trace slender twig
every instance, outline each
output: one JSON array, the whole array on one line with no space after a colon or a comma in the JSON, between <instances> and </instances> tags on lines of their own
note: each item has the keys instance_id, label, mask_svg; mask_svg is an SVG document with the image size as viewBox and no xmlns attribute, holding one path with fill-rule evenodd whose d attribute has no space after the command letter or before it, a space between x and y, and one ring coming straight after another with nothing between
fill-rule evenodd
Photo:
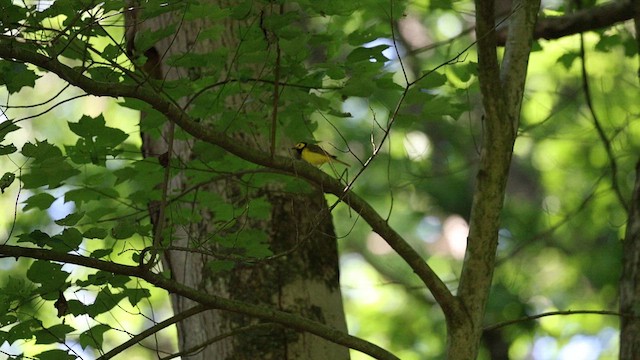
<instances>
[{"instance_id":1,"label":"slender twig","mask_svg":"<svg viewBox=\"0 0 640 360\"><path fill-rule=\"evenodd\" d=\"M208 309L205 305L197 305L189 309L173 316L172 317L150 327L146 329L137 335L133 336L132 338L116 347L98 358L98 360L103 360L110 359L143 340L147 337L156 333L174 324Z\"/></svg>"},{"instance_id":2,"label":"slender twig","mask_svg":"<svg viewBox=\"0 0 640 360\"><path fill-rule=\"evenodd\" d=\"M517 319L502 322L492 325L485 327L482 331L490 331L518 323L525 322L549 316L566 315L591 314L605 315L618 316L627 316L615 311L599 310L568 310L566 311L555 311L538 314L524 317Z\"/></svg>"},{"instance_id":3,"label":"slender twig","mask_svg":"<svg viewBox=\"0 0 640 360\"><path fill-rule=\"evenodd\" d=\"M209 345L222 340L228 337L237 335L246 332L256 330L266 329L274 327L280 325L273 323L262 323L260 324L255 324L242 327L235 329L231 331L214 337L206 341L192 347L176 353L166 357L161 358L161 360L167 360L175 358L181 356L187 356L192 355L197 352L201 351Z\"/></svg>"},{"instance_id":4,"label":"slender twig","mask_svg":"<svg viewBox=\"0 0 640 360\"><path fill-rule=\"evenodd\" d=\"M589 83L588 76L586 69L586 58L583 33L580 33L580 48L581 64L582 86L585 97L585 100L598 135L605 149L609 161L609 165L611 172L611 186L621 206L628 212L628 204L623 195L618 182L618 168L611 142L607 136L601 123L596 113L592 100L592 96Z\"/></svg>"}]
</instances>

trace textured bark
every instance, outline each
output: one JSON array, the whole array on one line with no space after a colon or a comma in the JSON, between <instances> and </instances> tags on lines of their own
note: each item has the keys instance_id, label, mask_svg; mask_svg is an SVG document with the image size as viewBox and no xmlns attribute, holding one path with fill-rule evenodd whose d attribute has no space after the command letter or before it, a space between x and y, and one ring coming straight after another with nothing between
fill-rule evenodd
<instances>
[{"instance_id":1,"label":"textured bark","mask_svg":"<svg viewBox=\"0 0 640 360\"><path fill-rule=\"evenodd\" d=\"M274 254L286 253L285 256L255 264L243 264L226 273L212 273L206 265L214 258L203 253L188 251L164 251L162 264L171 271L173 279L188 286L235 300L264 305L296 314L328 324L337 329L346 331L339 284L337 247L331 218L323 193L299 194L286 194L273 185L252 193L270 200L272 210L269 219L259 221L240 214L237 221L242 223L242 231L256 230L268 233L270 247ZM348 349L307 333L301 333L280 326L258 327L259 322L246 316L217 310L211 310L191 317L178 324L179 343L184 359L349 359ZM181 53L204 53L223 48L229 49L228 68L235 66L234 51L239 43L240 32L247 24L229 19L221 20L224 34L215 40L195 41L203 30L215 25L206 20L182 22L175 35L157 42L153 49L132 49L145 54L162 54L157 65L146 64L147 69L160 70L159 77L166 80L195 79L206 69L193 68L189 70L167 66L162 60ZM172 229L170 239L165 239L174 248L192 248L216 251L215 246L202 245L202 240L219 230L213 227L214 214L194 208L203 218L202 223L175 227L167 215L164 227ZM193 141L172 141L173 128L167 124L160 139L154 139L143 134L144 154L155 157L169 151L172 161L186 162L196 156L192 151ZM143 22L136 20L134 12L129 12L127 39L132 44L137 32L149 29L162 29L180 18L180 13L165 14ZM208 190L217 192L240 212L252 201L245 196L239 196L240 190L238 183L231 179L211 186ZM172 174L167 192L176 194L190 187L185 176ZM178 313L194 306L194 301L175 295L172 298L174 311ZM251 137L251 147L266 149L270 146L268 139ZM226 102L229 107L241 109L243 100L239 97ZM238 143L247 143L249 135L235 134ZM287 146L286 142L277 149L282 153ZM186 99L179 99L178 103L185 105ZM233 336L221 337L234 331ZM155 220L156 228L161 220Z\"/></svg>"},{"instance_id":2,"label":"textured bark","mask_svg":"<svg viewBox=\"0 0 640 360\"><path fill-rule=\"evenodd\" d=\"M620 282L620 311L621 315L620 344L619 360L640 359L640 239L640 161L636 166L636 180L632 197L629 208L629 214L623 246L623 270Z\"/></svg>"},{"instance_id":3,"label":"textured bark","mask_svg":"<svg viewBox=\"0 0 640 360\"><path fill-rule=\"evenodd\" d=\"M483 144L470 218L470 227L466 252L457 295L465 311L464 316L448 317L448 327L447 354L449 359L476 359L478 352L485 309L490 290L493 275L500 223L500 217L517 129L534 27L540 2L536 0L513 1L513 14L510 19L505 53L500 67L498 60L495 26L494 2L490 0L476 0L476 12L480 87L483 96L484 118Z\"/></svg>"}]
</instances>

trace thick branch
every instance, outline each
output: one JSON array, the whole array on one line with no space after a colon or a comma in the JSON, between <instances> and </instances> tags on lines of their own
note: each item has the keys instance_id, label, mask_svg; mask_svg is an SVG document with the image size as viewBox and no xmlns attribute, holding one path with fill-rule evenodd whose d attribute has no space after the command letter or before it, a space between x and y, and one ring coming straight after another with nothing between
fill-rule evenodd
<instances>
[{"instance_id":1,"label":"thick branch","mask_svg":"<svg viewBox=\"0 0 640 360\"><path fill-rule=\"evenodd\" d=\"M485 309L490 290L493 275L500 223L500 218L519 116L534 25L539 6L539 0L514 0L512 6L513 15L510 20L505 53L501 68L498 67L496 35L494 29L494 0L476 0L476 11L480 87L482 92L484 111L484 138L470 217L470 227L466 252L457 295L464 307L467 317L458 318L448 334L448 356L452 359L473 359L477 356Z\"/></svg>"},{"instance_id":2,"label":"thick branch","mask_svg":"<svg viewBox=\"0 0 640 360\"><path fill-rule=\"evenodd\" d=\"M12 257L22 257L73 264L121 275L136 277L144 280L151 284L175 294L185 297L212 309L218 309L247 315L273 322L282 324L290 328L311 333L330 341L362 352L378 359L398 359L397 357L378 346L365 340L347 334L320 323L287 312L227 299L213 295L204 293L183 285L173 280L146 270L142 267L125 265L77 255L69 254L43 249L4 245L0 245L0 254Z\"/></svg>"},{"instance_id":3,"label":"thick branch","mask_svg":"<svg viewBox=\"0 0 640 360\"><path fill-rule=\"evenodd\" d=\"M535 27L533 35L534 39L556 39L579 33L608 27L620 22L632 19L634 14L632 3L625 1L620 2L612 2L582 10L564 16L548 17L541 17ZM505 29L498 33L497 40L500 45L505 45L507 38L507 30Z\"/></svg>"}]
</instances>

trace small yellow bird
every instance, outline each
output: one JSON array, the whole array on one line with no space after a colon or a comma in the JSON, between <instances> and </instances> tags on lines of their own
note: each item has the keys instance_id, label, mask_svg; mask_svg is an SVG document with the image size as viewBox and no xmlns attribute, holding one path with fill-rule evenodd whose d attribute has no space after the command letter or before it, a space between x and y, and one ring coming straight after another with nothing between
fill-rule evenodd
<instances>
[{"instance_id":1,"label":"small yellow bird","mask_svg":"<svg viewBox=\"0 0 640 360\"><path fill-rule=\"evenodd\" d=\"M333 155L327 152L319 146L314 144L308 144L305 142L298 142L292 149L296 150L299 158L313 165L318 166L328 162L338 162L347 166L351 166L350 165L338 159Z\"/></svg>"}]
</instances>

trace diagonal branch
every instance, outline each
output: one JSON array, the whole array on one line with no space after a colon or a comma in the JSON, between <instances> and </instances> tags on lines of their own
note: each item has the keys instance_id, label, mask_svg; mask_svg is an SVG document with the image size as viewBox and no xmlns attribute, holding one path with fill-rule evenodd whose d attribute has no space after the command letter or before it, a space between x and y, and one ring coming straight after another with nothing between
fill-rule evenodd
<instances>
[{"instance_id":1,"label":"diagonal branch","mask_svg":"<svg viewBox=\"0 0 640 360\"><path fill-rule=\"evenodd\" d=\"M375 232L382 236L393 249L399 254L418 276L432 293L447 317L461 313L461 309L457 301L443 282L418 253L363 199L351 191L345 192L343 184L320 170L306 163L281 156L271 157L271 154L255 150L224 134L195 121L170 99L164 97L151 87L144 85L134 85L94 81L56 59L43 55L7 36L0 35L0 58L13 59L35 65L54 73L62 79L92 95L100 96L133 98L142 100L164 115L171 121L196 138L218 146L238 157L256 164L272 168L302 178L328 193L336 195L365 219Z\"/></svg>"},{"instance_id":2,"label":"diagonal branch","mask_svg":"<svg viewBox=\"0 0 640 360\"><path fill-rule=\"evenodd\" d=\"M145 330L101 356L98 360L103 360L110 359L121 353L123 351L137 344L146 338L170 326L191 316L192 316L209 309L205 306L201 305L197 305L172 317L152 326Z\"/></svg>"},{"instance_id":3,"label":"diagonal branch","mask_svg":"<svg viewBox=\"0 0 640 360\"><path fill-rule=\"evenodd\" d=\"M605 310L568 310L564 311L554 311L537 314L523 317L498 323L485 327L483 331L490 331L498 329L515 324L519 323L526 322L549 316L570 315L590 314L603 315L623 317L624 316L620 312Z\"/></svg>"},{"instance_id":4,"label":"diagonal branch","mask_svg":"<svg viewBox=\"0 0 640 360\"><path fill-rule=\"evenodd\" d=\"M548 40L561 38L566 36L608 27L620 22L632 19L634 15L633 6L630 1L614 1L601 5L595 6L566 15L562 16L557 16L541 17L534 28L533 39L546 39ZM497 40L500 45L504 45L507 39L507 32L506 28L498 33Z\"/></svg>"},{"instance_id":5,"label":"diagonal branch","mask_svg":"<svg viewBox=\"0 0 640 360\"><path fill-rule=\"evenodd\" d=\"M324 324L290 313L265 307L228 299L202 292L184 285L138 266L125 265L77 255L58 252L52 250L5 245L0 245L0 254L17 258L21 257L59 262L80 265L86 267L105 271L121 275L136 277L144 280L153 285L166 290L170 293L176 294L192 300L210 309L218 309L246 315L281 324L296 330L308 332L340 345L363 352L377 359L384 359L397 360L398 358L386 350L370 342L335 329Z\"/></svg>"}]
</instances>

